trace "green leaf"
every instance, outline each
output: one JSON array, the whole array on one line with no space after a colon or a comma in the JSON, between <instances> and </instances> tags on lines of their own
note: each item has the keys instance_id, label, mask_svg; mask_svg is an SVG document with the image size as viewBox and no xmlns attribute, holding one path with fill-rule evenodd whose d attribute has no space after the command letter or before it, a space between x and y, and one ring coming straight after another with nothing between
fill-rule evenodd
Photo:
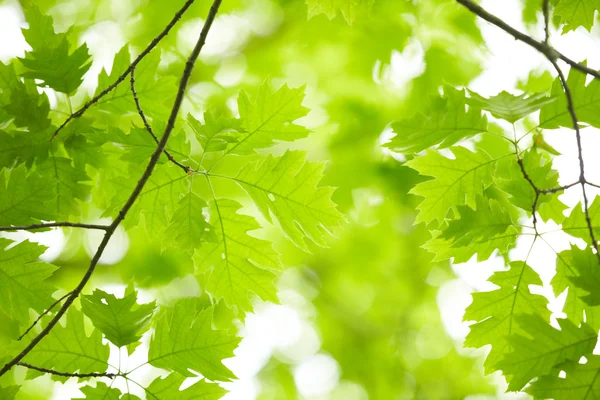
<instances>
[{"instance_id":1,"label":"green leaf","mask_svg":"<svg viewBox=\"0 0 600 400\"><path fill-rule=\"evenodd\" d=\"M493 159L483 150L473 152L463 147L457 146L450 149L455 158L451 159L443 156L436 151L428 151L425 155L414 158L405 164L418 171L421 175L430 176L436 178L418 184L411 189L410 193L420 196L424 198L417 208L419 213L415 221L428 223L434 220L441 222L446 218L449 210L456 211L456 207L466 205L477 211L477 197L482 196L485 189L491 185L497 159Z\"/></svg>"},{"instance_id":2,"label":"green leaf","mask_svg":"<svg viewBox=\"0 0 600 400\"><path fill-rule=\"evenodd\" d=\"M40 165L40 170L42 174L48 181L54 183L56 196L53 200L47 203L47 207L54 209L57 217L68 219L70 215L76 214L78 200L82 202L86 200L91 188L87 183L90 179L83 168L75 168L72 164L70 159L62 157L56 157L52 156L44 163Z\"/></svg>"},{"instance_id":3,"label":"green leaf","mask_svg":"<svg viewBox=\"0 0 600 400\"><path fill-rule=\"evenodd\" d=\"M308 14L309 18L321 14L325 14L330 19L335 18L338 13L342 13L347 22L352 25L356 18L363 15L367 15L375 2L375 0L356 0L352 1L342 0L306 0L308 8Z\"/></svg>"},{"instance_id":4,"label":"green leaf","mask_svg":"<svg viewBox=\"0 0 600 400\"><path fill-rule=\"evenodd\" d=\"M87 386L81 387L80 389L84 394L86 398L77 398L73 400L117 400L121 399L121 392L119 389L107 386L104 382L97 381L95 387Z\"/></svg>"},{"instance_id":5,"label":"green leaf","mask_svg":"<svg viewBox=\"0 0 600 400\"><path fill-rule=\"evenodd\" d=\"M600 357L593 355L586 355L587 363L581 364L576 361L566 362L557 366L553 374L542 376L529 387L526 391L537 398L551 398L555 400L570 400L577 399L588 400L595 399L600 397L600 364ZM565 371L567 377L558 377L559 371Z\"/></svg>"},{"instance_id":6,"label":"green leaf","mask_svg":"<svg viewBox=\"0 0 600 400\"><path fill-rule=\"evenodd\" d=\"M581 25L590 31L595 21L595 12L600 9L600 0L561 0L557 5L554 11L554 15L561 17L561 21L564 25L563 32L564 33L574 30Z\"/></svg>"},{"instance_id":7,"label":"green leaf","mask_svg":"<svg viewBox=\"0 0 600 400\"><path fill-rule=\"evenodd\" d=\"M21 30L32 50L25 53L25 58L18 59L27 69L23 77L42 80L44 85L62 93L71 94L81 85L83 76L92 64L88 62L90 58L87 46L84 44L69 54L70 46L67 33L55 34L52 17L42 15L36 6L28 6L25 10L27 20L30 28Z\"/></svg>"},{"instance_id":8,"label":"green leaf","mask_svg":"<svg viewBox=\"0 0 600 400\"><path fill-rule=\"evenodd\" d=\"M458 91L450 87L445 87L445 97L436 98L425 113L416 115L409 119L401 120L392 123L392 129L396 134L386 146L399 152L417 153L435 146L442 148L447 148L462 140L487 131L487 118L483 116L480 109L473 107L466 110L465 104L467 100L463 91Z\"/></svg>"},{"instance_id":9,"label":"green leaf","mask_svg":"<svg viewBox=\"0 0 600 400\"><path fill-rule=\"evenodd\" d=\"M600 307L589 304L583 299L587 297L585 288L581 286L576 282L580 274L579 270L583 270L587 272L597 268L598 262L596 256L590 248L582 250L575 246L571 246L569 250L563 251L557 254L556 267L556 274L552 280L552 286L557 296L568 288L568 292L563 310L571 321L578 323L586 322L595 329L600 329Z\"/></svg>"},{"instance_id":10,"label":"green leaf","mask_svg":"<svg viewBox=\"0 0 600 400\"><path fill-rule=\"evenodd\" d=\"M562 225L563 231L574 237L581 238L589 244L591 244L591 239L584 210L583 209L583 204L580 202L571 212L569 216L564 221ZM600 200L598 201L594 198L588 209L590 221L597 241L600 237Z\"/></svg>"},{"instance_id":11,"label":"green leaf","mask_svg":"<svg viewBox=\"0 0 600 400\"><path fill-rule=\"evenodd\" d=\"M187 298L179 301L171 308L162 308L154 326L155 330L150 343L148 358L148 362L155 367L174 371L188 377L194 376L189 369L199 372L209 380L229 380L235 376L222 364L222 360L233 356L233 351L237 346L240 340L226 331L222 330L215 330L211 327L214 310L213 306L202 310L199 299Z\"/></svg>"},{"instance_id":12,"label":"green leaf","mask_svg":"<svg viewBox=\"0 0 600 400\"><path fill-rule=\"evenodd\" d=\"M13 400L15 399L18 392L19 392L20 386L12 385L11 386L1 387L0 388L0 398L4 400Z\"/></svg>"},{"instance_id":13,"label":"green leaf","mask_svg":"<svg viewBox=\"0 0 600 400\"><path fill-rule=\"evenodd\" d=\"M513 350L506 357L497 364L498 368L504 372L509 383L508 390L513 391L519 390L535 377L549 374L557 364L570 360L576 361L582 356L593 350L597 340L597 333L585 323L578 327L567 319L557 319L560 330L553 328L548 322L538 315L520 315L515 317L517 324L527 335L518 334L511 336L508 341Z\"/></svg>"},{"instance_id":14,"label":"green leaf","mask_svg":"<svg viewBox=\"0 0 600 400\"><path fill-rule=\"evenodd\" d=\"M16 127L27 127L30 132L45 130L50 124L50 120L48 116L50 108L49 101L47 95L38 93L37 88L33 80L27 79L23 82L18 79L13 65L6 65L0 62L0 91L2 95L0 98L0 123L6 122L11 119Z\"/></svg>"},{"instance_id":15,"label":"green leaf","mask_svg":"<svg viewBox=\"0 0 600 400\"><path fill-rule=\"evenodd\" d=\"M17 320L22 325L29 324L29 308L33 309L40 313L52 303L52 294L56 289L45 280L58 268L38 260L39 256L45 252L46 248L27 241L16 244L9 240L0 238L0 281L0 309L11 318Z\"/></svg>"},{"instance_id":16,"label":"green leaf","mask_svg":"<svg viewBox=\"0 0 600 400\"><path fill-rule=\"evenodd\" d=\"M573 69L569 73L567 80L567 84L571 92L575 111L580 124L588 124L600 129L600 81L597 79L592 79L586 87L586 75ZM566 98L560 81L557 77L554 81L552 88L552 96L558 99L554 102L550 103L543 106L540 113L539 126L545 129L554 129L562 127L573 128L573 122L569 113Z\"/></svg>"},{"instance_id":17,"label":"green leaf","mask_svg":"<svg viewBox=\"0 0 600 400\"><path fill-rule=\"evenodd\" d=\"M0 131L0 168L5 167L9 168L24 163L29 166L36 162L41 163L47 159L51 147L51 143L48 138L50 133L46 131L24 132L26 131L12 131L6 132Z\"/></svg>"},{"instance_id":18,"label":"green leaf","mask_svg":"<svg viewBox=\"0 0 600 400\"><path fill-rule=\"evenodd\" d=\"M222 398L227 392L215 383L209 383L204 380L198 382L183 390L179 390L186 377L176 373L172 373L164 378L158 377L148 386L147 391L152 394L152 397L158 400L217 400Z\"/></svg>"},{"instance_id":19,"label":"green leaf","mask_svg":"<svg viewBox=\"0 0 600 400\"><path fill-rule=\"evenodd\" d=\"M469 91L471 97L467 99L467 104L490 112L494 117L506 120L512 124L536 111L546 104L554 102L556 98L547 96L546 93L536 93L529 95L525 93L521 95L517 96L504 91L495 96L489 98L485 98L475 92Z\"/></svg>"},{"instance_id":20,"label":"green leaf","mask_svg":"<svg viewBox=\"0 0 600 400\"><path fill-rule=\"evenodd\" d=\"M255 99L251 100L246 92L242 91L238 98L238 107L243 130L238 137L237 143L230 146L228 153L244 155L254 154L256 149L260 149L270 147L281 141L292 141L306 137L309 133L307 129L293 123L298 119L305 116L309 110L301 105L304 98L304 87L291 89L286 84L273 93L267 82L261 86Z\"/></svg>"},{"instance_id":21,"label":"green leaf","mask_svg":"<svg viewBox=\"0 0 600 400\"><path fill-rule=\"evenodd\" d=\"M331 187L322 187L318 186L323 176L324 163L307 161L305 153L300 151L288 151L281 157L274 157L269 155L262 163L258 162L245 166L238 174L235 179L252 198L266 219L271 222L271 214L275 217L290 240L303 250L309 251L304 238L309 238L318 245L327 246L327 235L344 221L344 217L337 209L331 197L335 189Z\"/></svg>"},{"instance_id":22,"label":"green leaf","mask_svg":"<svg viewBox=\"0 0 600 400\"><path fill-rule=\"evenodd\" d=\"M476 321L476 323L470 326L470 332L465 341L465 347L478 348L489 344L493 347L485 362L486 372L492 372L498 361L507 356L513 349L510 342L509 337L517 333L522 334L526 333L517 322L517 315L525 313L534 313L545 320L549 319L550 313L547 307L547 301L544 297L530 292L529 285L542 285L542 281L536 272L524 262L517 261L510 263L510 270L495 272L489 280L493 284L497 285L498 289L487 292L477 292L472 294L473 302L467 309L464 317L464 321Z\"/></svg>"},{"instance_id":23,"label":"green leaf","mask_svg":"<svg viewBox=\"0 0 600 400\"><path fill-rule=\"evenodd\" d=\"M24 359L25 362L44 368L70 373L81 373L104 372L108 366L109 346L102 343L102 334L97 330L93 330L91 335L87 336L84 324L84 314L72 306L67 313L66 324L63 326L59 324L54 327L47 336L42 339L29 353ZM28 376L34 377L40 374L29 369ZM64 382L69 378L54 376L58 380ZM26 338L30 339L35 336L35 332L30 332Z\"/></svg>"},{"instance_id":24,"label":"green leaf","mask_svg":"<svg viewBox=\"0 0 600 400\"><path fill-rule=\"evenodd\" d=\"M452 241L452 245L458 247L463 247L479 240L491 237L505 232L513 223L508 212L502 208L498 202L492 199L487 199L482 196L478 196L476 200L476 211L469 207L460 205L457 209L460 218L448 222L448 226L439 237Z\"/></svg>"},{"instance_id":25,"label":"green leaf","mask_svg":"<svg viewBox=\"0 0 600 400\"><path fill-rule=\"evenodd\" d=\"M150 321L156 306L155 302L144 304L136 304L137 292L134 290L127 293L123 298L119 298L96 288L92 295L87 295L83 296L81 302L82 310L86 316L90 318L94 326L107 337L106 338L118 347L125 346L136 342L140 339L142 334L149 328Z\"/></svg>"},{"instance_id":26,"label":"green leaf","mask_svg":"<svg viewBox=\"0 0 600 400\"><path fill-rule=\"evenodd\" d=\"M223 116L215 117L211 111L204 112L204 124L197 120L192 115L188 115L187 121L195 135L202 148L204 153L216 152L226 150L229 145L237 143L240 135L241 127L241 120L232 118L227 118Z\"/></svg>"},{"instance_id":27,"label":"green leaf","mask_svg":"<svg viewBox=\"0 0 600 400\"><path fill-rule=\"evenodd\" d=\"M0 170L0 225L15 225L35 223L44 220L48 221L53 220L56 216L56 210L45 206L52 203L56 199L55 182L49 180L34 172L28 174L24 166L22 165L10 171Z\"/></svg>"},{"instance_id":28,"label":"green leaf","mask_svg":"<svg viewBox=\"0 0 600 400\"><path fill-rule=\"evenodd\" d=\"M170 246L179 248L189 254L193 253L195 249L199 248L202 243L209 241L215 241L214 227L207 222L202 210L207 206L205 201L193 192L189 192L180 199L178 206L175 210L170 223L164 234L164 243Z\"/></svg>"},{"instance_id":29,"label":"green leaf","mask_svg":"<svg viewBox=\"0 0 600 400\"><path fill-rule=\"evenodd\" d=\"M273 249L270 242L251 236L247 233L261 227L253 217L237 213L242 206L233 200L225 199L219 199L210 203L211 224L215 230L217 238L216 242L204 243L194 256L194 262L199 272L203 274L199 277L203 284L202 287L216 299L224 299L228 305L235 306L244 311L252 311L252 306L248 298L250 291L266 301L277 302L277 292L274 282L276 276L272 271L282 269L278 254Z\"/></svg>"}]
</instances>

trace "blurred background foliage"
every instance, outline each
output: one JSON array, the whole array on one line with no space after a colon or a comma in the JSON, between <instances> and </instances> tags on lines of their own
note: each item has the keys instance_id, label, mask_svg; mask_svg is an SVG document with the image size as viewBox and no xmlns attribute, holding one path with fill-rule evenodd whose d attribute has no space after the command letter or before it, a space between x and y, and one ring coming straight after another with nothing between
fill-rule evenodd
<instances>
[{"instance_id":1,"label":"blurred background foliage","mask_svg":"<svg viewBox=\"0 0 600 400\"><path fill-rule=\"evenodd\" d=\"M491 380L484 378L480 359L465 351L445 332L436 301L438 287L453 275L447 263L432 263L432 255L420 248L429 235L422 226L413 226L416 201L407 191L421 178L402 164L402 157L384 152L378 145L388 136L388 122L424 109L443 84L465 85L481 71L482 39L473 16L450 0L378 0L368 14L357 15L350 26L341 14L330 20L324 14L309 17L305 0L226 0L195 73L184 111L198 114L211 107L225 114L235 114L235 99L240 88L254 92L263 81L307 86L306 106L312 111L302 122L314 132L308 138L292 145L307 150L312 159L330 160L325 183L339 187L333 198L350 220L330 249L312 248L313 254L303 253L272 230L261 233L273 240L288 269L279 282L281 304L298 315L307 327L294 340L264 356L252 381L259 399L455 399L475 395L493 395L496 390ZM114 54L127 42L133 55L146 46L168 22L183 2L172 0L24 0L18 2L5 0L0 6L16 9L34 4L54 18L57 30L67 30L74 41L87 42L95 61L83 84L93 90L101 67L110 67ZM149 238L137 228L121 233L120 242L129 244L126 255L115 264L102 265L93 281L94 286L124 285L132 280L148 295L163 303L195 289L189 277L193 267L190 257L176 250L161 251L160 238ZM162 74L177 77L211 2L198 0L160 46ZM65 247L54 263L61 267L52 279L66 291L88 265L91 238L72 233L65 238ZM301 387L302 363L320 354L334 360L335 377L313 390ZM44 378L29 382L19 396L30 400L50 397L51 382ZM234 321L226 308L221 306L218 322L241 327L241 321ZM109 177L99 177L98 190L104 191ZM128 120L106 122L129 126L135 114ZM80 92L71 100L77 105L85 96ZM251 389L244 395L235 398L254 398ZM66 99L54 98L60 109ZM85 210L89 215L99 215L99 210ZM12 328L0 323L3 332Z\"/></svg>"}]
</instances>

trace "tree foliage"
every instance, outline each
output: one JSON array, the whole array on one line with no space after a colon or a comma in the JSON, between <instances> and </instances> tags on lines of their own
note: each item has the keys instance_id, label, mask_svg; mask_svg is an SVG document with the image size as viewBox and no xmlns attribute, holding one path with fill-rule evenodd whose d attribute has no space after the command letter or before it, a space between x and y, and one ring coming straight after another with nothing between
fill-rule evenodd
<instances>
[{"instance_id":1,"label":"tree foliage","mask_svg":"<svg viewBox=\"0 0 600 400\"><path fill-rule=\"evenodd\" d=\"M45 375L63 383L74 378L84 399L139 399L128 388L133 384L148 399L219 399L237 378L229 363L241 341L239 328L267 303L303 303L319 330L321 348L338 362L344 381L367 392L370 398L458 398L494 390L482 374L501 370L510 391L523 391L540 398L591 398L597 393L598 358L592 353L598 339L600 300L599 206L585 161L581 130L600 127L598 101L600 74L584 62L575 62L551 46L551 32L592 31L598 0L523 1L524 21L544 24L544 39L519 31L470 0L436 0L416 2L386 0L226 1L137 2L119 10L125 15L119 24L124 44L106 61L88 35L116 16L107 1L93 1L87 6L68 1L21 1L26 24L21 33L27 45L22 54L0 63L0 231L61 231L67 242L59 257L47 262L46 247L10 233L0 238L0 399L29 398L28 382ZM484 65L479 51L485 44L476 22L480 18L545 56L554 78L531 76L518 93L512 87L485 97L468 86ZM435 298L440 275L449 276L448 266L473 259L481 262L496 256L505 266L488 278L494 289L474 293L463 319L471 326L463 347L489 349L482 370L475 368L475 359L457 353L437 313ZM263 398L301 398L304 394L291 376L294 362L275 353L261 373ZM576 180L567 182L554 161L561 153L546 141L547 130L567 128L577 150ZM416 44L422 53L422 72L399 86L392 77L394 56ZM550 283L516 251L527 240L556 256L556 271ZM107 269L105 256L118 239L131 244L123 259ZM573 241L558 252L546 238L551 223ZM578 189L582 194L578 206L569 208L560 195ZM565 300L563 315L552 315L548 303L561 295ZM142 353L143 363L129 366L121 362L122 347L127 358ZM248 23L225 28L228 18L248 18ZM152 379L139 380L134 372L150 368ZM332 398L350 398L341 383ZM239 36L227 43L223 36L227 29ZM571 66L567 75L557 61ZM127 289L113 291L111 283Z\"/></svg>"}]
</instances>

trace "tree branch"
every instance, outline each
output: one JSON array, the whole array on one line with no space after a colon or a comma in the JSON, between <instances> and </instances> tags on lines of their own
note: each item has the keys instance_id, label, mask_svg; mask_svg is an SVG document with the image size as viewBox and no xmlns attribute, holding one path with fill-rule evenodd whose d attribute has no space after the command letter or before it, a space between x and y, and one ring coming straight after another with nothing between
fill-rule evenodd
<instances>
[{"instance_id":1,"label":"tree branch","mask_svg":"<svg viewBox=\"0 0 600 400\"><path fill-rule=\"evenodd\" d=\"M147 47L140 53L123 73L118 77L116 81L90 100L85 103L82 107L68 117L53 133L50 140L52 141L67 124L72 120L80 117L93 105L106 95L116 88L133 70L141 60L155 48L158 44L170 31L195 0L187 0L181 9L177 11L173 18L167 25L159 35L155 37Z\"/></svg>"},{"instance_id":2,"label":"tree branch","mask_svg":"<svg viewBox=\"0 0 600 400\"><path fill-rule=\"evenodd\" d=\"M15 364L21 366L41 372L64 377L75 377L80 378L99 377L114 378L118 376L123 376L122 374L108 373L70 373L57 371L50 369L45 368L36 366L22 362Z\"/></svg>"},{"instance_id":3,"label":"tree branch","mask_svg":"<svg viewBox=\"0 0 600 400\"><path fill-rule=\"evenodd\" d=\"M549 4L549 0L543 0L543 4L542 9L543 7L544 23L544 31L545 35L544 42L547 45L549 45L550 35L549 30L550 32L550 21Z\"/></svg>"},{"instance_id":4,"label":"tree branch","mask_svg":"<svg viewBox=\"0 0 600 400\"><path fill-rule=\"evenodd\" d=\"M86 224L82 223L60 222L54 222L50 223L44 223L28 225L18 226L1 226L0 231L9 231L28 230L32 230L45 229L55 227L70 227L87 229L102 230L106 230L110 227L108 225Z\"/></svg>"},{"instance_id":5,"label":"tree branch","mask_svg":"<svg viewBox=\"0 0 600 400\"><path fill-rule=\"evenodd\" d=\"M534 48L551 60L559 59L570 65L573 68L579 71L590 75L600 80L600 72L597 71L576 62L567 57L549 45L538 41L527 35L519 31L507 24L499 18L489 13L484 9L470 0L455 0L459 3L481 18L489 22L503 30L515 38L515 39L523 42Z\"/></svg>"},{"instance_id":6,"label":"tree branch","mask_svg":"<svg viewBox=\"0 0 600 400\"><path fill-rule=\"evenodd\" d=\"M139 114L147 131L158 145L159 141L152 128L148 122L144 112L141 106L135 87L135 68L131 69L130 83L131 91L133 96L136 107ZM165 148L164 153L170 162L171 162L183 170L187 174L191 174L192 170L189 166L186 166L177 161Z\"/></svg>"},{"instance_id":7,"label":"tree branch","mask_svg":"<svg viewBox=\"0 0 600 400\"><path fill-rule=\"evenodd\" d=\"M133 205L150 177L166 146L173 129L195 64L221 4L222 0L214 0L197 42L185 65L180 81L178 90L165 131L144 172L133 191L113 222L107 230L104 237L92 259L86 272L77 286L45 328L17 355L0 369L0 377L23 359L54 327L79 295L91 277L110 239Z\"/></svg>"},{"instance_id":8,"label":"tree branch","mask_svg":"<svg viewBox=\"0 0 600 400\"><path fill-rule=\"evenodd\" d=\"M586 185L585 170L581 137L580 130L571 92L566 79L562 71L556 62L556 61L550 59L550 61L556 70L563 88L567 102L569 113L571 117L576 136L578 155L580 176L579 177L579 182L582 188L584 213L591 241L600 265L600 254L598 251L598 244L595 235L589 211L589 203L586 191Z\"/></svg>"}]
</instances>

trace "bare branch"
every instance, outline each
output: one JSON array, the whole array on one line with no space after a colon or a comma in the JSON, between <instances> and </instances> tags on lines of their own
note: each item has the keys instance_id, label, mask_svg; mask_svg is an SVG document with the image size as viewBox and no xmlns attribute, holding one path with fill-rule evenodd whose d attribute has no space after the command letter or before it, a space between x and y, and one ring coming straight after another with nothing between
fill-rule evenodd
<instances>
[{"instance_id":1,"label":"bare branch","mask_svg":"<svg viewBox=\"0 0 600 400\"><path fill-rule=\"evenodd\" d=\"M140 116L146 129L151 136L158 145L159 141L152 128L148 122L144 112L141 106L135 87L135 68L131 70L130 83L131 90L138 113ZM165 149L164 154L168 157L169 161L176 165L180 168L183 169L186 174L190 174L192 170L191 167L183 165L178 161Z\"/></svg>"},{"instance_id":2,"label":"bare branch","mask_svg":"<svg viewBox=\"0 0 600 400\"><path fill-rule=\"evenodd\" d=\"M185 65L180 81L178 90L165 131L150 159L144 172L130 196L107 231L91 261L89 267L79 283L56 314L42 331L16 356L0 369L0 377L23 359L54 327L79 295L91 277L110 239L137 199L151 175L158 161L166 146L174 127L195 63L205 43L208 34L216 16L222 0L214 0L197 42Z\"/></svg>"},{"instance_id":3,"label":"bare branch","mask_svg":"<svg viewBox=\"0 0 600 400\"><path fill-rule=\"evenodd\" d=\"M579 125L570 88L569 87L566 78L555 60L550 59L550 61L556 70L563 88L567 101L568 110L571 117L576 136L580 174L579 181L582 189L583 199L583 205L586 222L592 244L599 262L600 264L600 254L598 251L598 246L590 216L589 209L589 203L586 191L586 185L585 170L581 137Z\"/></svg>"},{"instance_id":4,"label":"bare branch","mask_svg":"<svg viewBox=\"0 0 600 400\"><path fill-rule=\"evenodd\" d=\"M118 77L116 81L101 92L88 101L79 109L68 117L53 133L50 140L52 141L67 124L73 119L81 117L88 109L102 98L113 90L126 78L142 59L154 49L158 44L171 30L195 0L187 0L180 10L175 14L173 18L160 34L154 38L150 44L140 53L123 73Z\"/></svg>"},{"instance_id":5,"label":"bare branch","mask_svg":"<svg viewBox=\"0 0 600 400\"><path fill-rule=\"evenodd\" d=\"M459 3L481 18L489 22L503 30L518 40L523 42L534 48L551 60L559 59L565 62L578 71L588 74L600 80L600 72L578 63L572 60L545 43L540 42L525 34L519 31L507 24L499 18L489 13L484 9L470 0L455 0Z\"/></svg>"},{"instance_id":6,"label":"bare branch","mask_svg":"<svg viewBox=\"0 0 600 400\"><path fill-rule=\"evenodd\" d=\"M549 29L550 21L549 4L549 0L543 0L543 6L544 24L544 28L545 36L544 43L549 46L550 32L549 34L550 27Z\"/></svg>"},{"instance_id":7,"label":"bare branch","mask_svg":"<svg viewBox=\"0 0 600 400\"><path fill-rule=\"evenodd\" d=\"M99 377L114 378L118 376L123 376L122 374L108 373L71 373L63 372L36 366L22 362L15 364L21 366L31 369L36 370L40 372L47 373L59 376L66 377L88 378L91 377Z\"/></svg>"},{"instance_id":8,"label":"bare branch","mask_svg":"<svg viewBox=\"0 0 600 400\"><path fill-rule=\"evenodd\" d=\"M30 230L34 230L51 228L56 227L70 227L87 229L100 230L104 230L106 231L109 227L109 225L86 224L82 223L59 222L54 222L50 223L44 223L28 225L18 226L4 226L0 227L0 231L7 231Z\"/></svg>"}]
</instances>

